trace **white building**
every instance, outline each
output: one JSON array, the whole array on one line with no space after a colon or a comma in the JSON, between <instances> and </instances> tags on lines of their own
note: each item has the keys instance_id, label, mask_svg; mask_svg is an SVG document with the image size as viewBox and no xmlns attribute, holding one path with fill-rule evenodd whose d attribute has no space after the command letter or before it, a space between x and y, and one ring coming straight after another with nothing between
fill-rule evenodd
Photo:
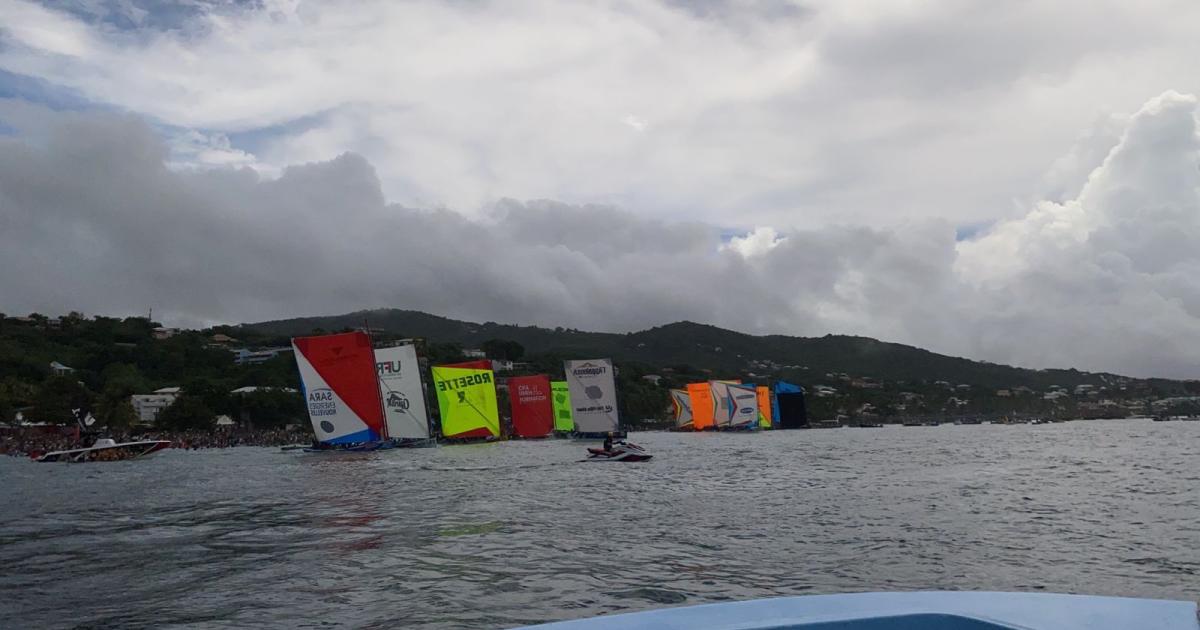
<instances>
[{"instance_id":1,"label":"white building","mask_svg":"<svg viewBox=\"0 0 1200 630\"><path fill-rule=\"evenodd\" d=\"M291 351L291 347L279 347L275 348L269 348L253 351L245 348L231 349L235 356L234 362L238 365L249 364L259 364L270 360L282 353Z\"/></svg>"},{"instance_id":2,"label":"white building","mask_svg":"<svg viewBox=\"0 0 1200 630\"><path fill-rule=\"evenodd\" d=\"M297 393L296 389L287 387L253 386L245 386L230 391L231 394L247 394L259 391L282 391L290 393Z\"/></svg>"},{"instance_id":3,"label":"white building","mask_svg":"<svg viewBox=\"0 0 1200 630\"><path fill-rule=\"evenodd\" d=\"M814 392L815 396L820 397L828 397L833 396L837 394L837 390L833 387L822 385L816 385L814 388Z\"/></svg>"},{"instance_id":4,"label":"white building","mask_svg":"<svg viewBox=\"0 0 1200 630\"><path fill-rule=\"evenodd\" d=\"M49 363L54 375L64 376L73 373L75 369L67 366L56 361Z\"/></svg>"},{"instance_id":5,"label":"white building","mask_svg":"<svg viewBox=\"0 0 1200 630\"><path fill-rule=\"evenodd\" d=\"M161 411L173 404L181 391L180 387L167 387L156 390L151 394L136 394L131 396L131 404L138 416L140 422L144 424L150 424L154 422Z\"/></svg>"}]
</instances>

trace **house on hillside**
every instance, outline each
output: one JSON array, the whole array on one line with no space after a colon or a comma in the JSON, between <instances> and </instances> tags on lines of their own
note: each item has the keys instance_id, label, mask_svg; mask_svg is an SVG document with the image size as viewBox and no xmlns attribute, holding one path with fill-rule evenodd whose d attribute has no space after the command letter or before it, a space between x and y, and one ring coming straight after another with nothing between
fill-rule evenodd
<instances>
[{"instance_id":1,"label":"house on hillside","mask_svg":"<svg viewBox=\"0 0 1200 630\"><path fill-rule=\"evenodd\" d=\"M150 394L136 394L131 396L130 402L138 416L140 424L152 424L162 410L173 404L181 392L181 387L163 387Z\"/></svg>"},{"instance_id":2,"label":"house on hillside","mask_svg":"<svg viewBox=\"0 0 1200 630\"><path fill-rule=\"evenodd\" d=\"M218 345L226 345L233 343L238 340L222 333L215 333L210 338L211 343Z\"/></svg>"},{"instance_id":3,"label":"house on hillside","mask_svg":"<svg viewBox=\"0 0 1200 630\"><path fill-rule=\"evenodd\" d=\"M243 365L247 364L252 365L266 362L283 353L292 351L292 347L275 347L252 351L245 348L229 349L235 354L234 363L238 365Z\"/></svg>"},{"instance_id":4,"label":"house on hillside","mask_svg":"<svg viewBox=\"0 0 1200 630\"><path fill-rule=\"evenodd\" d=\"M235 395L246 394L262 391L281 391L289 393L296 393L297 389L286 387L254 386L245 386L230 391L230 393Z\"/></svg>"},{"instance_id":5,"label":"house on hillside","mask_svg":"<svg viewBox=\"0 0 1200 630\"><path fill-rule=\"evenodd\" d=\"M57 361L50 362L51 369L54 374L60 376L65 376L72 373L76 370Z\"/></svg>"}]
</instances>

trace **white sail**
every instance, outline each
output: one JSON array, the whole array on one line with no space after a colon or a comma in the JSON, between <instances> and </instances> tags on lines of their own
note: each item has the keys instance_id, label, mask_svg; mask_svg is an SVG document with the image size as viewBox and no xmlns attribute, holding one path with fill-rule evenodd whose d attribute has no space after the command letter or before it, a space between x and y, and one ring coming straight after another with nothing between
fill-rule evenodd
<instances>
[{"instance_id":1,"label":"white sail","mask_svg":"<svg viewBox=\"0 0 1200 630\"><path fill-rule=\"evenodd\" d=\"M693 420L693 416L691 406L691 400L687 390L672 389L670 392L674 404L675 414L675 423L676 427L683 427L692 424Z\"/></svg>"},{"instance_id":2,"label":"white sail","mask_svg":"<svg viewBox=\"0 0 1200 630\"><path fill-rule=\"evenodd\" d=\"M728 388L730 409L730 417L729 426L736 427L742 427L758 423L758 411L757 394L754 385L729 384Z\"/></svg>"},{"instance_id":3,"label":"white sail","mask_svg":"<svg viewBox=\"0 0 1200 630\"><path fill-rule=\"evenodd\" d=\"M598 433L615 432L619 430L619 416L617 407L616 388L611 359L596 359L592 360L571 360L564 363L576 432L584 433Z\"/></svg>"},{"instance_id":4,"label":"white sail","mask_svg":"<svg viewBox=\"0 0 1200 630\"><path fill-rule=\"evenodd\" d=\"M421 439L429 437L429 424L416 350L412 345L376 349L374 353L381 397L383 402L388 433L390 438L412 438Z\"/></svg>"},{"instance_id":5,"label":"white sail","mask_svg":"<svg viewBox=\"0 0 1200 630\"><path fill-rule=\"evenodd\" d=\"M725 381L709 381L714 407L714 426L721 428L731 426L733 416L731 402L730 383Z\"/></svg>"}]
</instances>

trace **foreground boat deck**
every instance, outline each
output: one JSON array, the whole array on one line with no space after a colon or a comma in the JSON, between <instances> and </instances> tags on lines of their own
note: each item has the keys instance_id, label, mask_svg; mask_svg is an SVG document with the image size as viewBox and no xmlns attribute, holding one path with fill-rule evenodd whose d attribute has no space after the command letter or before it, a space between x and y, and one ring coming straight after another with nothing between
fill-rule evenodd
<instances>
[{"instance_id":1,"label":"foreground boat deck","mask_svg":"<svg viewBox=\"0 0 1200 630\"><path fill-rule=\"evenodd\" d=\"M673 629L734 630L1200 630L1195 602L1034 593L969 592L911 592L907 593L865 593L778 598L683 607L560 622L530 627L542 630L602 630L619 628L625 630Z\"/></svg>"}]
</instances>

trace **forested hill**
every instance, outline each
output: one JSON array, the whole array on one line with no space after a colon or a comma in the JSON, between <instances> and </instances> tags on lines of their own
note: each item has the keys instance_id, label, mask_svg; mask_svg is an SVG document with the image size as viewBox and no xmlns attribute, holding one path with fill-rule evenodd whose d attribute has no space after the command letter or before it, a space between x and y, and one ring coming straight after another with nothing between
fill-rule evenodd
<instances>
[{"instance_id":1,"label":"forested hill","mask_svg":"<svg viewBox=\"0 0 1200 630\"><path fill-rule=\"evenodd\" d=\"M680 322L633 333L622 334L587 332L570 329L466 322L409 310L382 309L322 317L310 317L246 324L241 327L269 335L295 335L362 327L366 321L372 329L384 331L388 336L416 337L476 347L493 338L519 342L530 353L548 353L576 356L605 356L657 366L683 365L726 372L755 370L816 377L829 373L843 373L892 381L945 381L995 388L1025 386L1041 390L1050 385L1069 387L1084 383L1101 384L1115 377L1072 370L1029 370L937 354L919 348L862 337L835 335L821 337L755 336L691 322Z\"/></svg>"}]
</instances>

